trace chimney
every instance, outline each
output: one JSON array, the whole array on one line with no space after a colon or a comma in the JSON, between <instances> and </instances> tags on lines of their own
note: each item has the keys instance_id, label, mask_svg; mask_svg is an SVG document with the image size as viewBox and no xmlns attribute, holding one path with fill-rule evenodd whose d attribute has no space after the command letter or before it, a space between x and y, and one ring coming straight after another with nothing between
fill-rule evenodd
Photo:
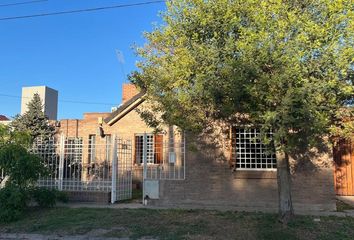
<instances>
[{"instance_id":1,"label":"chimney","mask_svg":"<svg viewBox=\"0 0 354 240\"><path fill-rule=\"evenodd\" d=\"M140 92L138 90L135 86L135 85L128 83L123 83L122 99L122 103L124 103L129 100Z\"/></svg>"}]
</instances>

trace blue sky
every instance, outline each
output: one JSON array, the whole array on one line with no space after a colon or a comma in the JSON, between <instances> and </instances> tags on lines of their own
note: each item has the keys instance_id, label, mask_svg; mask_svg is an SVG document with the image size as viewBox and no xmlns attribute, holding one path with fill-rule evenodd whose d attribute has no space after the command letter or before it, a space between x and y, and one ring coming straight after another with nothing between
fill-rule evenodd
<instances>
[{"instance_id":1,"label":"blue sky","mask_svg":"<svg viewBox=\"0 0 354 240\"><path fill-rule=\"evenodd\" d=\"M160 23L159 11L166 9L164 3L85 13L1 21L0 20L0 113L11 117L20 112L20 99L15 97L6 97L1 94L17 96L21 96L21 87L26 86L46 85L59 91L59 102L58 119L81 118L84 112L103 112L110 111L110 104L117 104L121 103L121 86L124 81L124 76L114 50L118 49L123 52L125 61L124 68L126 74L135 69L135 63L137 59L132 48L134 44L140 45L144 44L143 31L152 31L152 23ZM145 0L49 0L45 2L7 7L0 7L0 18L5 17L88 8L140 2ZM108 105L94 104L96 105L68 103L64 101L74 101L104 103L109 103ZM9 3L24 2L29 0L1 0L0 5Z\"/></svg>"}]
</instances>

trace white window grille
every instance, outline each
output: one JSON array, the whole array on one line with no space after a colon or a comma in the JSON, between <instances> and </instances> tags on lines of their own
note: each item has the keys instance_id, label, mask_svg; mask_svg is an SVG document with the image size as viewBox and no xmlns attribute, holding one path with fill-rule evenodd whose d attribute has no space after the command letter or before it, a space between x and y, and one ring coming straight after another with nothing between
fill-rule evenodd
<instances>
[{"instance_id":1,"label":"white window grille","mask_svg":"<svg viewBox=\"0 0 354 240\"><path fill-rule=\"evenodd\" d=\"M232 136L233 148L233 157L236 164L236 169L247 170L276 170L276 158L274 146L273 142L270 144L266 145L261 141L260 134L260 130L255 128L234 128ZM272 132L270 131L267 135L268 138L272 139Z\"/></svg>"},{"instance_id":2,"label":"white window grille","mask_svg":"<svg viewBox=\"0 0 354 240\"><path fill-rule=\"evenodd\" d=\"M153 134L148 134L147 137L147 141L146 145L147 143L146 149L147 147L147 153L146 160L147 158L147 163L153 164L154 162L154 138Z\"/></svg>"},{"instance_id":3,"label":"white window grille","mask_svg":"<svg viewBox=\"0 0 354 240\"><path fill-rule=\"evenodd\" d=\"M82 160L82 150L83 138L69 137L65 139L66 149L66 155L69 160L70 158L70 162L73 163L80 163Z\"/></svg>"},{"instance_id":4,"label":"white window grille","mask_svg":"<svg viewBox=\"0 0 354 240\"><path fill-rule=\"evenodd\" d=\"M161 134L155 134L149 133L151 134L146 134L146 148L147 156L146 154L147 163L150 164L162 164L163 160L163 154L164 148L163 150L164 145L163 140L164 136ZM136 164L143 164L144 138L144 134L135 134L135 155L134 160Z\"/></svg>"},{"instance_id":5,"label":"white window grille","mask_svg":"<svg viewBox=\"0 0 354 240\"><path fill-rule=\"evenodd\" d=\"M88 163L94 163L95 161L95 157L96 159L95 155L96 155L95 151L96 141L96 136L94 135L89 135L89 140L88 144L89 142L88 151Z\"/></svg>"},{"instance_id":6,"label":"white window grille","mask_svg":"<svg viewBox=\"0 0 354 240\"><path fill-rule=\"evenodd\" d=\"M147 148L151 150L152 154L146 159L154 160L153 164L149 164L143 165L143 179L154 180L160 179L169 180L185 180L185 135L181 132L176 133L171 131L172 132L161 134L150 134L150 140L147 135L146 136L148 141ZM143 143L142 138L140 141L136 141L136 143ZM143 148L138 145L136 149ZM136 140L140 139L136 136ZM139 134L136 135L139 136L141 135ZM142 133L141 136L144 136ZM143 154L143 151L140 153Z\"/></svg>"}]
</instances>

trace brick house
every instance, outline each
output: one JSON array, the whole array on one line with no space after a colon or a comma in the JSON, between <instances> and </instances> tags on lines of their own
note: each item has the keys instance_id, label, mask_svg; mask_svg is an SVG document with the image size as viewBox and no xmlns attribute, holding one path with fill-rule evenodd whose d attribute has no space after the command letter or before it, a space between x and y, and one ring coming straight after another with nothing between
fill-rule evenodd
<instances>
[{"instance_id":1,"label":"brick house","mask_svg":"<svg viewBox=\"0 0 354 240\"><path fill-rule=\"evenodd\" d=\"M143 133L148 133L155 146L155 150L162 149L156 146L162 146L163 135L159 134L152 134L154 129L148 127L141 119L138 113L134 111L135 107L141 104L143 94L138 92L134 85L130 84L123 84L122 99L122 103L114 113L107 112L99 113L84 113L83 119L66 119L60 120L59 128L57 130L58 135L63 134L70 138L80 138L84 144L93 145L102 145L110 142L113 135L115 135L120 138L133 140L133 157L134 165L133 178L134 186L140 187L142 180L142 137ZM155 151L154 156L155 160L158 164L161 153Z\"/></svg>"},{"instance_id":2,"label":"brick house","mask_svg":"<svg viewBox=\"0 0 354 240\"><path fill-rule=\"evenodd\" d=\"M260 142L250 141L260 133L257 129L246 129L235 126L225 126L209 136L202 139L190 136L185 138L186 144L184 155L185 165L183 178L178 179L156 178L153 182L156 193L149 197L148 204L160 206L197 207L248 210L277 211L278 201L275 156L267 153L266 147ZM85 113L83 120L61 120L59 132L71 137L81 137L82 141L90 143L107 142L113 134L133 140L134 181L138 183L142 181L142 133L147 133L152 155L148 160L149 166L155 166L156 173L161 170L162 161L166 153L160 147L166 139L170 139L172 129L167 127L165 133L155 134L153 129L147 126L137 113L136 109L145 104L143 94L138 92L132 84L124 84L122 104L117 110L111 113ZM335 210L335 191L331 150L322 151L314 150L310 152L298 153L294 155L293 159L300 158L308 161L292 164L292 194L295 211L308 211ZM165 165L169 167L178 165L178 160L169 162ZM167 157L178 156L168 153ZM187 148L193 145L193 149Z\"/></svg>"}]
</instances>

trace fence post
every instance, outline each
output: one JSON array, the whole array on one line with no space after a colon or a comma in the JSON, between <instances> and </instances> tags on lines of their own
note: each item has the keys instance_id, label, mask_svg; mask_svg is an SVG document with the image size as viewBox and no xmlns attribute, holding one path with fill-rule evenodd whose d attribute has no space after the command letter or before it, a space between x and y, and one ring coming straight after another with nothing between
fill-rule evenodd
<instances>
[{"instance_id":1,"label":"fence post","mask_svg":"<svg viewBox=\"0 0 354 240\"><path fill-rule=\"evenodd\" d=\"M112 204L116 202L117 200L117 183L118 159L117 144L117 140L116 135L113 135L113 139L112 144L113 144L112 149L112 175L111 198L111 202Z\"/></svg>"},{"instance_id":2,"label":"fence post","mask_svg":"<svg viewBox=\"0 0 354 240\"><path fill-rule=\"evenodd\" d=\"M183 178L185 181L186 177L186 148L187 150L186 145L186 134L184 130L183 133Z\"/></svg>"},{"instance_id":3,"label":"fence post","mask_svg":"<svg viewBox=\"0 0 354 240\"><path fill-rule=\"evenodd\" d=\"M143 197L143 205L146 205L145 198L145 181L147 177L147 135L148 134L144 133L143 138Z\"/></svg>"},{"instance_id":4,"label":"fence post","mask_svg":"<svg viewBox=\"0 0 354 240\"><path fill-rule=\"evenodd\" d=\"M65 149L65 136L62 134L60 137L60 148L59 153L59 184L58 188L61 192L63 189L63 179L64 167Z\"/></svg>"}]
</instances>

